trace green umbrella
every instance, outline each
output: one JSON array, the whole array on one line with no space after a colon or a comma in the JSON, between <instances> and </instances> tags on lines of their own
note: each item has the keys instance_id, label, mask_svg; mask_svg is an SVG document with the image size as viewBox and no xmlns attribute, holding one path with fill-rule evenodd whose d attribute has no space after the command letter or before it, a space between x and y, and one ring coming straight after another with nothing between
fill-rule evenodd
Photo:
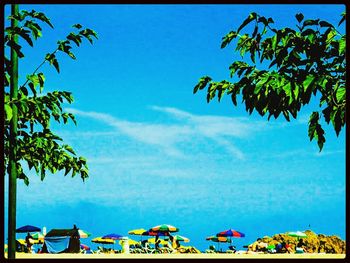
<instances>
[{"instance_id":1,"label":"green umbrella","mask_svg":"<svg viewBox=\"0 0 350 263\"><path fill-rule=\"evenodd\" d=\"M176 235L174 236L175 240L180 241L188 242L191 240L188 238L180 235Z\"/></svg>"},{"instance_id":2,"label":"green umbrella","mask_svg":"<svg viewBox=\"0 0 350 263\"><path fill-rule=\"evenodd\" d=\"M178 232L179 230L180 229L171 225L165 224L161 224L163 225L158 225L151 228L149 231L160 232Z\"/></svg>"},{"instance_id":3,"label":"green umbrella","mask_svg":"<svg viewBox=\"0 0 350 263\"><path fill-rule=\"evenodd\" d=\"M295 231L297 232L288 232L288 236L297 237L297 239L304 237L306 237L308 236L304 233L300 231Z\"/></svg>"},{"instance_id":4,"label":"green umbrella","mask_svg":"<svg viewBox=\"0 0 350 263\"><path fill-rule=\"evenodd\" d=\"M80 236L80 238L86 238L90 236L92 234L84 230L79 229L78 231Z\"/></svg>"}]
</instances>

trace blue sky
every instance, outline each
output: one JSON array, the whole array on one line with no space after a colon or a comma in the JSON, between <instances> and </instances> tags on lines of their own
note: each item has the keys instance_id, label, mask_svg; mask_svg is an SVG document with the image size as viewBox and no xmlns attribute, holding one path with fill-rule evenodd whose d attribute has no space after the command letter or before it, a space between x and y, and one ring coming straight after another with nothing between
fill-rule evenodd
<instances>
[{"instance_id":1,"label":"blue sky","mask_svg":"<svg viewBox=\"0 0 350 263\"><path fill-rule=\"evenodd\" d=\"M341 132L338 139L330 126L325 126L327 142L320 154L317 144L309 141L307 134L308 115L318 106L316 100L302 110L297 119L288 123L283 120L267 120L254 113L250 117L242 103L234 108L229 97L207 104L205 91L193 96L192 90L201 76L209 75L216 80L229 79L228 65L240 58L234 51L234 45L220 50L221 39L226 33L237 28L250 13L254 12L274 19L276 27L295 26L295 14L302 12L306 18L321 18L337 25L345 8L341 5L32 5L19 8L45 12L55 26L54 30L43 25L43 37L36 42L35 48L24 47L26 57L20 61L21 78L33 71L47 53L55 49L55 43L70 32L71 25L79 23L95 30L100 38L92 45L87 42L75 49L76 61L60 56L61 73L46 65L42 69L46 76L46 91L65 90L73 92L76 101L64 108L76 115L78 125L52 125L54 131L75 149L77 153L88 158L90 177L84 184L79 177L71 178L62 174L48 175L42 183L33 172L29 172L30 184L27 188L22 181L18 181L17 226L29 224L48 228L68 228L75 225L92 233L92 237L113 233L126 235L130 229L147 228L164 223L180 227L180 234L191 238L191 244L202 250L211 244L204 238L229 228L233 228L246 234L245 238L233 240L238 247L253 242L256 238L282 232L311 229L317 233L332 234L345 238L345 131ZM92 245L88 239L82 242ZM5 232L7 218L5 213Z\"/></svg>"}]
</instances>

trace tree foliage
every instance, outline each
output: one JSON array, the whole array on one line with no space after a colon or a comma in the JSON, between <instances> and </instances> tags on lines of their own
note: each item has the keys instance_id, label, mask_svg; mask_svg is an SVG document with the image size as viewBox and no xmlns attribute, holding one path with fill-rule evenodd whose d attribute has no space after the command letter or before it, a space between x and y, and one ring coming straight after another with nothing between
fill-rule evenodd
<instances>
[{"instance_id":1,"label":"tree foliage","mask_svg":"<svg viewBox=\"0 0 350 263\"><path fill-rule=\"evenodd\" d=\"M70 120L76 125L76 121L74 115L68 112L64 112L62 108L63 102L72 103L74 99L71 92L63 91L56 91L43 93L45 82L45 76L43 72L39 72L40 68L46 63L52 66L59 72L59 63L57 58L57 54L64 53L75 60L75 56L72 51L72 43L78 46L82 43L83 39L87 39L92 45L94 36L97 40L97 35L95 31L83 27L79 24L72 25L75 31L70 33L65 39L57 42L57 46L52 52L45 55L41 64L31 73L26 76L26 81L18 88L18 99L11 99L9 92L10 75L12 62L6 55L6 49L10 48L14 48L19 58L24 57L20 43L13 42L13 37L16 33L21 40L33 47L34 41L42 36L42 25L45 24L53 28L50 20L43 12L21 10L17 16L9 16L8 19L17 19L19 27L6 27L4 33L4 45L5 49L4 62L4 106L5 118L4 141L4 164L7 172L9 172L9 154L10 144L9 129L10 121L13 117L12 108L14 105L18 110L18 131L15 144L17 148L16 164L18 172L18 178L23 180L27 186L29 183L29 178L24 172L22 165L26 162L30 170L34 169L37 175L43 180L47 171L54 173L58 171L65 171L65 175L71 173L73 178L78 173L84 181L88 176L88 166L85 158L77 156L72 147L64 143L60 137L53 133L49 126L52 119L57 122L66 124Z\"/></svg>"},{"instance_id":2,"label":"tree foliage","mask_svg":"<svg viewBox=\"0 0 350 263\"><path fill-rule=\"evenodd\" d=\"M225 94L230 95L233 103L237 107L237 96L242 94L242 103L245 103L246 111L250 114L255 110L262 116L268 115L268 121L272 115L276 119L282 114L286 120L290 122L290 114L294 119L303 106L309 103L313 94L315 98L319 94L319 109L310 115L308 134L310 140L316 139L321 152L325 140L324 131L320 123L322 117L328 125L331 121L337 137L346 122L345 114L346 108L346 62L345 58L346 42L346 35L339 32L339 27L345 20L345 13L343 13L339 24L335 26L326 21L318 19L309 19L305 20L303 14L299 13L295 16L297 21L296 30L288 27L277 29L272 27L273 19L251 13L236 30L230 32L222 38L221 48L227 47L233 40L237 40L235 51L240 53L242 59L248 54L252 63L248 63L248 59L233 62L229 67L232 82L225 80L218 82L207 76L202 77L194 88L194 93L207 87L207 103L216 97L220 101ZM249 24L253 24L251 33L240 33Z\"/></svg>"}]
</instances>

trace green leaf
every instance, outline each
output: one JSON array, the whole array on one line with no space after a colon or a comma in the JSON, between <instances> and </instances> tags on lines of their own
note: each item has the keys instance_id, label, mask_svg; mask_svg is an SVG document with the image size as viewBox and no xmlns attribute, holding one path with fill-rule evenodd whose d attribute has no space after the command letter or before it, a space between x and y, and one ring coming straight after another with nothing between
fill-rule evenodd
<instances>
[{"instance_id":1,"label":"green leaf","mask_svg":"<svg viewBox=\"0 0 350 263\"><path fill-rule=\"evenodd\" d=\"M345 102L346 95L346 91L345 87L339 87L336 92L336 98L339 103Z\"/></svg>"},{"instance_id":2,"label":"green leaf","mask_svg":"<svg viewBox=\"0 0 350 263\"><path fill-rule=\"evenodd\" d=\"M299 95L299 85L295 85L295 86L293 91L295 100L297 100Z\"/></svg>"},{"instance_id":3,"label":"green leaf","mask_svg":"<svg viewBox=\"0 0 350 263\"><path fill-rule=\"evenodd\" d=\"M34 98L35 97L37 93L35 87L32 82L29 82L28 85L33 93L34 94Z\"/></svg>"},{"instance_id":4,"label":"green leaf","mask_svg":"<svg viewBox=\"0 0 350 263\"><path fill-rule=\"evenodd\" d=\"M242 29L248 24L255 19L256 19L257 15L255 12L252 12L244 21L239 27L237 31L237 35L239 33L241 29Z\"/></svg>"},{"instance_id":5,"label":"green leaf","mask_svg":"<svg viewBox=\"0 0 350 263\"><path fill-rule=\"evenodd\" d=\"M74 24L72 27L79 29L83 28L82 27L82 25L78 24Z\"/></svg>"},{"instance_id":6,"label":"green leaf","mask_svg":"<svg viewBox=\"0 0 350 263\"><path fill-rule=\"evenodd\" d=\"M331 24L325 21L320 21L319 24L321 27L330 27L334 28L335 27Z\"/></svg>"},{"instance_id":7,"label":"green leaf","mask_svg":"<svg viewBox=\"0 0 350 263\"><path fill-rule=\"evenodd\" d=\"M75 155L75 153L72 147L68 145L67 146L66 144L64 148L71 153Z\"/></svg>"},{"instance_id":8,"label":"green leaf","mask_svg":"<svg viewBox=\"0 0 350 263\"><path fill-rule=\"evenodd\" d=\"M4 105L6 116L6 120L9 121L12 119L13 115L12 108L7 104Z\"/></svg>"},{"instance_id":9,"label":"green leaf","mask_svg":"<svg viewBox=\"0 0 350 263\"><path fill-rule=\"evenodd\" d=\"M304 15L301 13L297 13L299 14L295 14L297 15L295 16L297 20L299 23L304 19Z\"/></svg>"},{"instance_id":10,"label":"green leaf","mask_svg":"<svg viewBox=\"0 0 350 263\"><path fill-rule=\"evenodd\" d=\"M71 168L70 166L66 166L65 168L65 172L64 176L65 176L70 172Z\"/></svg>"},{"instance_id":11,"label":"green leaf","mask_svg":"<svg viewBox=\"0 0 350 263\"><path fill-rule=\"evenodd\" d=\"M309 20L305 20L303 24L303 28L306 26L318 25L319 21L319 19L314 20L310 19Z\"/></svg>"},{"instance_id":12,"label":"green leaf","mask_svg":"<svg viewBox=\"0 0 350 263\"><path fill-rule=\"evenodd\" d=\"M84 164L86 164L87 161L86 158L82 157L79 157L79 160Z\"/></svg>"},{"instance_id":13,"label":"green leaf","mask_svg":"<svg viewBox=\"0 0 350 263\"><path fill-rule=\"evenodd\" d=\"M336 30L332 29L334 30L332 30L327 34L326 41L327 44L331 42L329 41L333 41L332 40L337 34Z\"/></svg>"},{"instance_id":14,"label":"green leaf","mask_svg":"<svg viewBox=\"0 0 350 263\"><path fill-rule=\"evenodd\" d=\"M205 76L201 78L200 79L198 83L194 88L193 92L194 94L199 90L203 89L208 83L208 82L212 80L209 76Z\"/></svg>"},{"instance_id":15,"label":"green leaf","mask_svg":"<svg viewBox=\"0 0 350 263\"><path fill-rule=\"evenodd\" d=\"M54 58L52 62L53 65L59 74L60 71L58 62L56 58Z\"/></svg>"},{"instance_id":16,"label":"green leaf","mask_svg":"<svg viewBox=\"0 0 350 263\"><path fill-rule=\"evenodd\" d=\"M38 73L38 80L40 88L40 94L43 90L45 78L44 74L42 73Z\"/></svg>"},{"instance_id":17,"label":"green leaf","mask_svg":"<svg viewBox=\"0 0 350 263\"><path fill-rule=\"evenodd\" d=\"M231 32L227 34L227 35L222 38L223 40L221 46L221 48L223 48L227 46L233 39L237 37L237 33L233 31L231 31Z\"/></svg>"},{"instance_id":18,"label":"green leaf","mask_svg":"<svg viewBox=\"0 0 350 263\"><path fill-rule=\"evenodd\" d=\"M307 76L303 82L304 90L306 91L313 85L311 85L314 81L315 80L315 76L313 75L307 75Z\"/></svg>"},{"instance_id":19,"label":"green leaf","mask_svg":"<svg viewBox=\"0 0 350 263\"><path fill-rule=\"evenodd\" d=\"M325 142L324 131L319 123L319 113L317 112L313 112L310 117L309 120L309 124L308 135L311 141L315 138L316 138L320 151L322 150L324 142Z\"/></svg>"},{"instance_id":20,"label":"green leaf","mask_svg":"<svg viewBox=\"0 0 350 263\"><path fill-rule=\"evenodd\" d=\"M75 55L71 52L68 52L68 54L72 59L76 59Z\"/></svg>"},{"instance_id":21,"label":"green leaf","mask_svg":"<svg viewBox=\"0 0 350 263\"><path fill-rule=\"evenodd\" d=\"M12 40L8 40L10 41L7 41L6 45L13 49L14 49L17 54L19 58L23 58L24 56L25 55L21 52L21 48L23 48Z\"/></svg>"},{"instance_id":22,"label":"green leaf","mask_svg":"<svg viewBox=\"0 0 350 263\"><path fill-rule=\"evenodd\" d=\"M346 36L344 35L339 41L339 55L345 54L346 44Z\"/></svg>"},{"instance_id":23,"label":"green leaf","mask_svg":"<svg viewBox=\"0 0 350 263\"><path fill-rule=\"evenodd\" d=\"M73 33L70 33L67 37L67 39L72 40L78 47L82 41L81 42L81 37Z\"/></svg>"},{"instance_id":24,"label":"green leaf","mask_svg":"<svg viewBox=\"0 0 350 263\"><path fill-rule=\"evenodd\" d=\"M17 33L24 39L25 39L30 46L33 46L33 43L28 33L29 31L30 33L30 31L22 29Z\"/></svg>"},{"instance_id":25,"label":"green leaf","mask_svg":"<svg viewBox=\"0 0 350 263\"><path fill-rule=\"evenodd\" d=\"M339 23L338 24L339 27L345 20L346 16L346 12L343 12L341 16L342 16L342 17Z\"/></svg>"},{"instance_id":26,"label":"green leaf","mask_svg":"<svg viewBox=\"0 0 350 263\"><path fill-rule=\"evenodd\" d=\"M324 143L325 143L325 139L324 134L325 133L321 126L322 125L317 124L316 126L317 140L317 142L321 153Z\"/></svg>"},{"instance_id":27,"label":"green leaf","mask_svg":"<svg viewBox=\"0 0 350 263\"><path fill-rule=\"evenodd\" d=\"M290 105L293 101L292 91L292 87L291 82L288 82L287 84L282 87L282 88L285 92L287 97L289 97L289 101L288 104Z\"/></svg>"}]
</instances>

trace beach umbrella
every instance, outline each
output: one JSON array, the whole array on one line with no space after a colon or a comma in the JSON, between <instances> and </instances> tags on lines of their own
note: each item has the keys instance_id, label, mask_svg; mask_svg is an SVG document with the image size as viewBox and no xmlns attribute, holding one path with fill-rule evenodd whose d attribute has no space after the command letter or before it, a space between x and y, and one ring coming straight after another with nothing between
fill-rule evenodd
<instances>
[{"instance_id":1,"label":"beach umbrella","mask_svg":"<svg viewBox=\"0 0 350 263\"><path fill-rule=\"evenodd\" d=\"M231 240L232 242L231 237L242 238L240 237L245 237L245 234L241 232L231 229L229 229L224 231L223 231L216 234L217 237L230 237L230 242Z\"/></svg>"},{"instance_id":2,"label":"beach umbrella","mask_svg":"<svg viewBox=\"0 0 350 263\"><path fill-rule=\"evenodd\" d=\"M296 237L297 239L298 240L300 239L298 238L306 237L308 236L304 233L300 231L295 231L297 232L288 232L288 236Z\"/></svg>"},{"instance_id":3,"label":"beach umbrella","mask_svg":"<svg viewBox=\"0 0 350 263\"><path fill-rule=\"evenodd\" d=\"M28 225L24 225L26 226L23 226L19 228L16 229L16 233L20 233L33 232L39 232L42 230L39 228L34 226Z\"/></svg>"},{"instance_id":4,"label":"beach umbrella","mask_svg":"<svg viewBox=\"0 0 350 263\"><path fill-rule=\"evenodd\" d=\"M106 244L113 244L113 250L114 248L115 240L111 239L110 239L99 237L92 239L91 242L102 244L102 246L104 247L103 245Z\"/></svg>"},{"instance_id":5,"label":"beach umbrella","mask_svg":"<svg viewBox=\"0 0 350 263\"><path fill-rule=\"evenodd\" d=\"M308 236L304 233L300 231L295 231L297 232L288 232L288 236L296 237L300 238L301 237L306 237Z\"/></svg>"},{"instance_id":6,"label":"beach umbrella","mask_svg":"<svg viewBox=\"0 0 350 263\"><path fill-rule=\"evenodd\" d=\"M37 232L31 235L34 240L39 240L43 241L44 239L44 235L39 232Z\"/></svg>"},{"instance_id":7,"label":"beach umbrella","mask_svg":"<svg viewBox=\"0 0 350 263\"><path fill-rule=\"evenodd\" d=\"M86 238L92 235L91 234L91 233L88 232L84 230L79 229L78 231L80 236L80 238Z\"/></svg>"},{"instance_id":8,"label":"beach umbrella","mask_svg":"<svg viewBox=\"0 0 350 263\"><path fill-rule=\"evenodd\" d=\"M245 237L245 234L238 231L232 229L228 229L228 230L223 231L216 234L217 237Z\"/></svg>"},{"instance_id":9,"label":"beach umbrella","mask_svg":"<svg viewBox=\"0 0 350 263\"><path fill-rule=\"evenodd\" d=\"M119 240L123 238L123 236L118 234L111 233L111 234L106 235L102 237L102 239L106 239Z\"/></svg>"},{"instance_id":10,"label":"beach umbrella","mask_svg":"<svg viewBox=\"0 0 350 263\"><path fill-rule=\"evenodd\" d=\"M191 240L188 238L180 235L176 235L174 236L175 240L180 241L188 242Z\"/></svg>"},{"instance_id":11,"label":"beach umbrella","mask_svg":"<svg viewBox=\"0 0 350 263\"><path fill-rule=\"evenodd\" d=\"M140 229L136 229L132 230L129 231L128 234L133 235L146 235L143 233L149 232L145 229L141 228Z\"/></svg>"},{"instance_id":12,"label":"beach umbrella","mask_svg":"<svg viewBox=\"0 0 350 263\"><path fill-rule=\"evenodd\" d=\"M34 240L33 239L32 244L43 244L43 240ZM17 240L20 244L25 245L27 244L25 239L19 239Z\"/></svg>"},{"instance_id":13,"label":"beach umbrella","mask_svg":"<svg viewBox=\"0 0 350 263\"><path fill-rule=\"evenodd\" d=\"M221 243L231 243L231 240L229 238L225 237L209 236L211 237L207 237L206 240L213 241L213 242L217 242L219 247L220 242Z\"/></svg>"},{"instance_id":14,"label":"beach umbrella","mask_svg":"<svg viewBox=\"0 0 350 263\"><path fill-rule=\"evenodd\" d=\"M93 239L92 238L91 242L103 244L115 244L115 240L106 238L98 237Z\"/></svg>"},{"instance_id":15,"label":"beach umbrella","mask_svg":"<svg viewBox=\"0 0 350 263\"><path fill-rule=\"evenodd\" d=\"M84 244L80 244L80 248L86 250L90 250L90 247Z\"/></svg>"},{"instance_id":16,"label":"beach umbrella","mask_svg":"<svg viewBox=\"0 0 350 263\"><path fill-rule=\"evenodd\" d=\"M149 230L149 231L153 232L151 231L160 232L178 232L179 230L179 229L171 225L165 224L161 224L163 225L158 225L153 227L150 229Z\"/></svg>"},{"instance_id":17,"label":"beach umbrella","mask_svg":"<svg viewBox=\"0 0 350 263\"><path fill-rule=\"evenodd\" d=\"M141 228L141 229L130 230L128 233L128 234L133 235L140 235L141 237L141 242L142 240L142 236L169 236L169 234L168 232L164 232L148 231L146 230Z\"/></svg>"},{"instance_id":18,"label":"beach umbrella","mask_svg":"<svg viewBox=\"0 0 350 263\"><path fill-rule=\"evenodd\" d=\"M225 237L209 236L211 237L207 237L206 240L209 240L215 242L216 242L226 243L224 242L229 243L232 241L229 238Z\"/></svg>"}]
</instances>

